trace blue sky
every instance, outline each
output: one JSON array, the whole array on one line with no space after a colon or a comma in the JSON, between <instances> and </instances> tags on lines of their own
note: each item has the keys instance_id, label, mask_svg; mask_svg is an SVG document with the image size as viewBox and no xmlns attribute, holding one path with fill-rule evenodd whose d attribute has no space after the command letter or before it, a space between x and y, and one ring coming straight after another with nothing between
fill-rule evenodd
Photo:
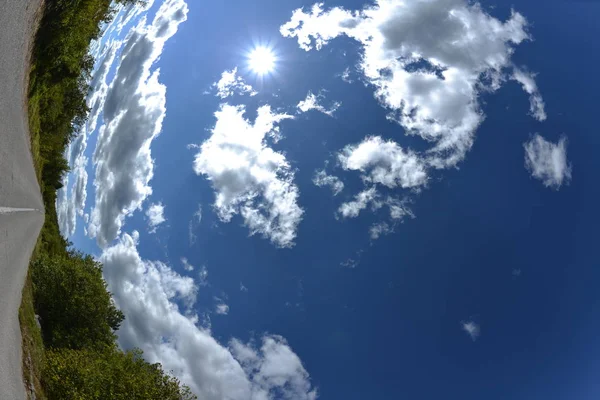
<instances>
[{"instance_id":1,"label":"blue sky","mask_svg":"<svg viewBox=\"0 0 600 400\"><path fill-rule=\"evenodd\" d=\"M600 86L594 70L598 56L587 39L597 37L597 2L558 2L542 7L534 1L469 3L459 0L325 2L319 9L304 1L218 2L155 1L142 8L122 9L91 52L98 59L89 99L91 118L69 150L72 169L57 203L62 232L78 247L103 261L105 280L127 319L118 335L122 348L141 347L150 361L159 361L205 399L376 399L458 397L469 399L597 399L600 387L593 373L598 367L597 237L598 203L594 94ZM268 48L275 58L274 68L264 75L252 70L249 57L255 48Z\"/></svg>"}]
</instances>

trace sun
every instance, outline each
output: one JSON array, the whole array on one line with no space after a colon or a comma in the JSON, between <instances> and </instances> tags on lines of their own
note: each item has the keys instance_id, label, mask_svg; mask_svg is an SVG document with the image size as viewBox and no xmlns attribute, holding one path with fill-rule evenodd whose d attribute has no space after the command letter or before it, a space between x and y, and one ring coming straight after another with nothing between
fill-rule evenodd
<instances>
[{"instance_id":1,"label":"sun","mask_svg":"<svg viewBox=\"0 0 600 400\"><path fill-rule=\"evenodd\" d=\"M274 71L276 62L276 57L274 53L271 49L267 47L260 46L253 49L248 55L248 64L250 69L255 73L259 75L263 75L268 74Z\"/></svg>"}]
</instances>

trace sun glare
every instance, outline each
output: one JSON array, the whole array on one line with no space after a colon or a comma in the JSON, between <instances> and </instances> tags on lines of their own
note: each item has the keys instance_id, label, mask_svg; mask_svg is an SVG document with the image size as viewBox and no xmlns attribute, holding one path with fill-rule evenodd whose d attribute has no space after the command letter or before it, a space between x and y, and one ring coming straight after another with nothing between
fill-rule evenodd
<instances>
[{"instance_id":1,"label":"sun glare","mask_svg":"<svg viewBox=\"0 0 600 400\"><path fill-rule=\"evenodd\" d=\"M275 66L276 58L272 50L266 47L256 47L250 52L248 56L248 60L249 68L254 72L259 75L264 75L274 71Z\"/></svg>"}]
</instances>

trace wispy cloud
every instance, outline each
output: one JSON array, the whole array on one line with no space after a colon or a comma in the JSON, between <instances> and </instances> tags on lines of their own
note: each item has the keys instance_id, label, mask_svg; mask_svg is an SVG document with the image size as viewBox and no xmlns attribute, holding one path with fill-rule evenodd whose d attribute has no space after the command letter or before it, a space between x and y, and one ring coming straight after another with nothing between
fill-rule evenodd
<instances>
[{"instance_id":1,"label":"wispy cloud","mask_svg":"<svg viewBox=\"0 0 600 400\"><path fill-rule=\"evenodd\" d=\"M562 136L556 144L546 140L538 134L535 134L530 141L524 143L525 155L525 166L534 178L539 179L546 186L558 190L562 185L570 182L572 175L572 167L568 161L566 152L567 142L566 136Z\"/></svg>"},{"instance_id":2,"label":"wispy cloud","mask_svg":"<svg viewBox=\"0 0 600 400\"><path fill-rule=\"evenodd\" d=\"M216 299L218 303L215 306L215 313L221 315L227 315L229 312L229 306L222 301L221 299L217 298Z\"/></svg>"},{"instance_id":3,"label":"wispy cloud","mask_svg":"<svg viewBox=\"0 0 600 400\"><path fill-rule=\"evenodd\" d=\"M202 205L198 203L198 209L193 215L188 224L188 235L189 245L191 246L196 243L197 237L195 231L200 224L202 220Z\"/></svg>"},{"instance_id":4,"label":"wispy cloud","mask_svg":"<svg viewBox=\"0 0 600 400\"><path fill-rule=\"evenodd\" d=\"M248 94L252 96L256 95L257 93L252 86L246 83L242 77L237 74L237 66L235 68L229 71L224 71L221 76L220 80L216 82L212 85L217 91L216 95L222 99L235 95L239 95Z\"/></svg>"},{"instance_id":5,"label":"wispy cloud","mask_svg":"<svg viewBox=\"0 0 600 400\"><path fill-rule=\"evenodd\" d=\"M461 322L462 329L468 334L473 341L476 341L480 334L480 325L475 322L471 320L465 322Z\"/></svg>"},{"instance_id":6,"label":"wispy cloud","mask_svg":"<svg viewBox=\"0 0 600 400\"><path fill-rule=\"evenodd\" d=\"M301 101L297 104L297 108L299 113L304 113L313 110L318 111L329 116L333 116L334 113L338 110L341 105L341 102L335 102L328 108L324 107L321 102L325 97L322 91L316 95L309 91L305 99Z\"/></svg>"},{"instance_id":7,"label":"wispy cloud","mask_svg":"<svg viewBox=\"0 0 600 400\"><path fill-rule=\"evenodd\" d=\"M153 203L149 205L149 206L146 212L146 217L147 217L150 230L149 229L150 233L155 233L158 226L166 221L164 214L164 207L162 203Z\"/></svg>"},{"instance_id":8,"label":"wispy cloud","mask_svg":"<svg viewBox=\"0 0 600 400\"><path fill-rule=\"evenodd\" d=\"M321 187L325 186L329 186L333 192L334 196L342 192L344 188L344 184L337 176L328 175L324 169L320 170L317 170L313 178L313 183L317 186Z\"/></svg>"},{"instance_id":9,"label":"wispy cloud","mask_svg":"<svg viewBox=\"0 0 600 400\"><path fill-rule=\"evenodd\" d=\"M184 270L190 272L194 270L194 266L190 263L186 257L182 257L180 260L183 266Z\"/></svg>"},{"instance_id":10,"label":"wispy cloud","mask_svg":"<svg viewBox=\"0 0 600 400\"><path fill-rule=\"evenodd\" d=\"M523 85L522 86L524 91L530 95L530 114L536 119L543 122L547 117L545 111L545 104L535 81L535 75L525 70L514 67L512 76L510 77Z\"/></svg>"}]
</instances>

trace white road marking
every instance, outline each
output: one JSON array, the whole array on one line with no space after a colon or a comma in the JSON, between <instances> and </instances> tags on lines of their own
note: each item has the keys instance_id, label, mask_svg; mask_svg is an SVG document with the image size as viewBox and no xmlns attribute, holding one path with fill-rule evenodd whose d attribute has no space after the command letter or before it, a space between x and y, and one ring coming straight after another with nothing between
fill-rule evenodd
<instances>
[{"instance_id":1,"label":"white road marking","mask_svg":"<svg viewBox=\"0 0 600 400\"><path fill-rule=\"evenodd\" d=\"M20 212L24 212L39 211L39 210L31 208L20 208L4 207L0 207L0 214L7 214Z\"/></svg>"}]
</instances>

